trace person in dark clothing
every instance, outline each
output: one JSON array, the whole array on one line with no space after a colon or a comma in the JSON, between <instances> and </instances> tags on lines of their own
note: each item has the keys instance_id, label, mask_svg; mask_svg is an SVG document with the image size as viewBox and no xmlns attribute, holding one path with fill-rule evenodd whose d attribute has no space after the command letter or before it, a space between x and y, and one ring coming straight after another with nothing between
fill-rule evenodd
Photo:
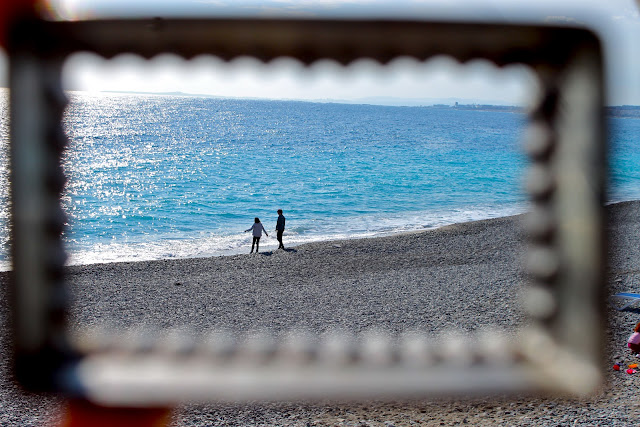
<instances>
[{"instance_id":1,"label":"person in dark clothing","mask_svg":"<svg viewBox=\"0 0 640 427\"><path fill-rule=\"evenodd\" d=\"M282 240L283 233L285 229L285 216L284 218L282 209L277 210L278 215L277 224L276 223L277 238L279 245L278 249L285 249Z\"/></svg>"}]
</instances>

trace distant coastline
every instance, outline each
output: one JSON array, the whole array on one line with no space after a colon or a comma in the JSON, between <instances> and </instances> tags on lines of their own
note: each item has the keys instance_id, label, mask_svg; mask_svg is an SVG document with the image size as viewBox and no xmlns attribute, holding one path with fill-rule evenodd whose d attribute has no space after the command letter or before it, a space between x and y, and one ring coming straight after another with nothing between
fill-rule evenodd
<instances>
[{"instance_id":1,"label":"distant coastline","mask_svg":"<svg viewBox=\"0 0 640 427\"><path fill-rule=\"evenodd\" d=\"M508 112L515 113L525 113L526 111L525 107L484 104L463 104L455 103L454 105L438 104L426 107L427 108L449 109L456 110L490 111ZM640 106L626 105L621 106L611 106L605 107L605 113L607 117L624 118L640 118Z\"/></svg>"},{"instance_id":2,"label":"distant coastline","mask_svg":"<svg viewBox=\"0 0 640 427\"><path fill-rule=\"evenodd\" d=\"M625 105L621 106L615 106L605 107L606 112L608 117L625 118L640 118L640 106Z\"/></svg>"},{"instance_id":3,"label":"distant coastline","mask_svg":"<svg viewBox=\"0 0 640 427\"><path fill-rule=\"evenodd\" d=\"M445 109L460 110L485 111L511 112L509 113L525 113L526 109L524 107L512 106L501 105L483 104L461 104L457 102L453 105L441 104L436 104L425 108L429 108Z\"/></svg>"},{"instance_id":4,"label":"distant coastline","mask_svg":"<svg viewBox=\"0 0 640 427\"><path fill-rule=\"evenodd\" d=\"M248 98L243 97L233 98L222 96L203 94L196 94L180 92L146 92L124 91L103 91L104 94L139 95L194 97L220 99L233 99L257 101L284 101L318 103L358 104L365 105L373 105L397 107L412 107L432 109L440 109L474 111L485 111L519 113L524 114L528 108L520 106L486 103L479 103L467 100L455 101L455 98L443 100L427 99L413 99L407 100L398 98L384 97L349 100L327 99L282 99ZM626 118L640 118L640 106L630 105L622 105L618 106L605 106L605 113L607 117Z\"/></svg>"}]
</instances>

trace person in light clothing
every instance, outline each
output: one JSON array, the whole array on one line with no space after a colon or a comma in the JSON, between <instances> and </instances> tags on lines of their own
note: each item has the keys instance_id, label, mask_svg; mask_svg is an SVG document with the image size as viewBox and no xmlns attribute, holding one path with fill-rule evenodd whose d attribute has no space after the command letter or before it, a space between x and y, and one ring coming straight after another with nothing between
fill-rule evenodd
<instances>
[{"instance_id":1,"label":"person in light clothing","mask_svg":"<svg viewBox=\"0 0 640 427\"><path fill-rule=\"evenodd\" d=\"M253 238L252 245L250 253L253 253L254 247L255 245L256 253L260 252L259 251L259 241L262 235L263 230L267 237L269 236L266 230L260 221L258 217L256 217L253 226L248 229L244 231L247 232L252 231Z\"/></svg>"}]
</instances>

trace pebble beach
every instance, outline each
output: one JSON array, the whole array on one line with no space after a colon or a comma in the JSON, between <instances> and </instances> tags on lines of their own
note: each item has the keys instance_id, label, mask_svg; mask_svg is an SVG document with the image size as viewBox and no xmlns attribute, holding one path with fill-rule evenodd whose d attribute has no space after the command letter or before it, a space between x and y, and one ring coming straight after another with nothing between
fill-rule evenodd
<instances>
[{"instance_id":1,"label":"pebble beach","mask_svg":"<svg viewBox=\"0 0 640 427\"><path fill-rule=\"evenodd\" d=\"M521 215L453 225L429 231L366 239L321 242L254 254L248 254L219 257L73 266L68 268L68 280L73 300L69 327L87 326L124 328L143 325L165 328L186 328L198 332L219 328L242 334L266 330L279 334L292 330L308 330L319 334L339 328L356 334L376 328L396 334L415 329L435 334L448 329L466 333L490 326L510 332L527 322L520 307L520 295L527 282L521 264L527 241L520 226ZM293 426L526 425L637 425L640 414L640 400L636 399L640 383L640 373L633 375L611 369L614 362L633 363L634 359L626 348L626 340L640 317L640 309L617 310L606 300L607 319L605 356L602 367L606 380L600 391L586 398L508 396L391 402L339 403L276 403L184 405L172 411L171 426ZM0 357L0 426L55 425L60 419L64 403L60 398L24 393L10 378L10 332L7 325L6 273L2 273ZM610 242L607 294L640 291L640 201L608 205Z\"/></svg>"}]
</instances>

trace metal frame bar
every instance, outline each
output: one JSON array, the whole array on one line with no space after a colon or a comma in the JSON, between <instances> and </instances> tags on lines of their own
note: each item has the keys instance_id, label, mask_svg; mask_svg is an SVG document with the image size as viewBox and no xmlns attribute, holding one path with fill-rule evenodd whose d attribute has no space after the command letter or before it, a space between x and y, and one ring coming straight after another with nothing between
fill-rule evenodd
<instances>
[{"instance_id":1,"label":"metal frame bar","mask_svg":"<svg viewBox=\"0 0 640 427\"><path fill-rule=\"evenodd\" d=\"M548 390L582 393L594 391L603 378L599 371L603 333L584 334L584 330L601 331L604 323L601 299L605 260L602 207L605 170L605 131L602 108L603 102L602 51L597 37L585 28L396 20L222 19L201 20L134 20L67 22L25 21L15 24L10 36L12 246L15 365L16 378L27 388L84 396L99 404L139 406L169 404L185 400L207 400L394 397L447 392ZM443 53L462 62L482 57L500 66L517 63L529 65L541 78L542 95L532 110L527 150L533 162L527 184L534 207L529 217L529 271L532 281L525 303L532 324L515 343L498 334L482 340L468 352L460 352L456 340L433 341L432 337L414 337L394 346L381 336L362 340L361 345L347 339L340 345L301 342L278 344L265 339L230 347L220 338L179 346L157 343L148 348L105 346L95 334L81 345L73 342L66 331L64 271L65 252L60 238L65 220L59 199L65 183L59 162L66 142L60 121L66 102L60 81L61 66L70 53L87 50L108 58L120 53L134 53L148 58L167 51L188 58L205 53L228 59L247 54L265 61L287 56L308 64L323 58L346 64L363 57L385 63L401 55L424 60ZM565 367L569 363L579 375L567 376Z\"/></svg>"}]
</instances>

